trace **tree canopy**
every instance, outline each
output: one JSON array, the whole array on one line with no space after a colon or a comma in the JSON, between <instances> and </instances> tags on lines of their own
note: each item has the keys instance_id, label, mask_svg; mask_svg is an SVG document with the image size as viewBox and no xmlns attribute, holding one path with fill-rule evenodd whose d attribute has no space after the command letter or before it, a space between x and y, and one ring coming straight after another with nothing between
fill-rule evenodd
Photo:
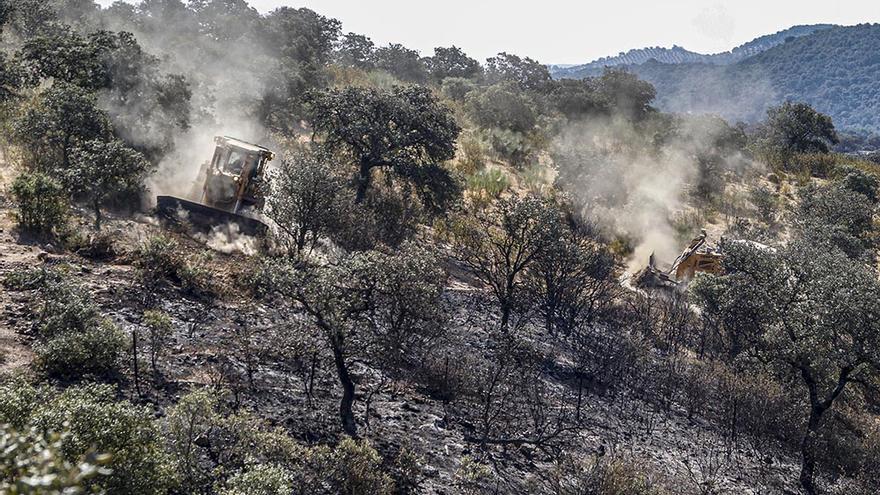
<instances>
[{"instance_id":1,"label":"tree canopy","mask_svg":"<svg viewBox=\"0 0 880 495\"><path fill-rule=\"evenodd\" d=\"M370 187L372 170L376 168L387 168L400 177L416 185L423 199L439 209L449 200L454 184L448 171L442 167L442 162L451 159L455 153L455 145L460 129L449 109L437 101L429 89L417 86L396 87L389 91L370 88L354 88L336 89L314 93L309 98L310 122L329 150L341 152L348 156L357 169L356 181L357 187L356 202L363 201Z\"/></svg>"}]
</instances>

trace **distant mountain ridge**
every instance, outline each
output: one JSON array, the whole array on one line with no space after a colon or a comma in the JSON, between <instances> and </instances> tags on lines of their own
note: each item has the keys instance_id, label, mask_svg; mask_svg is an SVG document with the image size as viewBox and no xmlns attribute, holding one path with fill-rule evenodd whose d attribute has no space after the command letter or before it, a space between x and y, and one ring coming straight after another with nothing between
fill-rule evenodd
<instances>
[{"instance_id":1,"label":"distant mountain ridge","mask_svg":"<svg viewBox=\"0 0 880 495\"><path fill-rule=\"evenodd\" d=\"M604 57L586 64L565 66L559 65L551 66L551 72L554 78L580 78L599 74L604 67L624 65L640 65L652 60L668 64L701 63L723 65L734 63L767 50L783 43L788 39L801 37L835 26L830 24L817 24L815 25L798 25L775 33L762 36L736 47L729 51L713 54L703 54L691 51L677 45L670 48L660 47L652 47L637 49L633 49L615 56Z\"/></svg>"},{"instance_id":2,"label":"distant mountain ridge","mask_svg":"<svg viewBox=\"0 0 880 495\"><path fill-rule=\"evenodd\" d=\"M653 57L642 63L619 65L654 85L658 94L654 104L661 110L680 113L709 113L719 115L730 121L754 122L763 118L768 107L788 100L808 103L818 110L832 117L838 129L860 133L880 134L880 24L862 24L853 26L800 26L755 40L729 52L732 62L720 63L723 59L664 63ZM599 75L603 68L579 66L565 72L556 70L556 77L581 78Z\"/></svg>"}]
</instances>

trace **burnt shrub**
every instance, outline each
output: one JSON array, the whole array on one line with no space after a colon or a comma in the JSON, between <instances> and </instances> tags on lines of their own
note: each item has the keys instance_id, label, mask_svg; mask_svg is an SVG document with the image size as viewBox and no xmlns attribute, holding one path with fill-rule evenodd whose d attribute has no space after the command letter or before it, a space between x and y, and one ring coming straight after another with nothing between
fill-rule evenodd
<instances>
[{"instance_id":1,"label":"burnt shrub","mask_svg":"<svg viewBox=\"0 0 880 495\"><path fill-rule=\"evenodd\" d=\"M151 237L139 246L134 263L138 271L139 282L147 293L154 293L164 282L169 282L180 287L184 292L205 295L212 294L210 276L204 262L204 258L196 256L186 256L182 251L180 243L174 239L165 235L160 234Z\"/></svg>"}]
</instances>

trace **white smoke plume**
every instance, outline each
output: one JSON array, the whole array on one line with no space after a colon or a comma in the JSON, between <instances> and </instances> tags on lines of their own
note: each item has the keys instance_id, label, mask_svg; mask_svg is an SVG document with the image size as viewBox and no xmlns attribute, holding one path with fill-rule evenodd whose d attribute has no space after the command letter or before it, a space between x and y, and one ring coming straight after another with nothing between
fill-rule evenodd
<instances>
[{"instance_id":1,"label":"white smoke plume","mask_svg":"<svg viewBox=\"0 0 880 495\"><path fill-rule=\"evenodd\" d=\"M638 123L616 116L573 123L564 129L554 143L554 156L562 187L575 201L584 216L595 220L609 234L630 239L634 249L627 262L630 272L644 267L653 252L659 260L672 261L683 247L673 223L675 216L689 208L692 201L690 193L705 174L713 174L712 180L742 173L751 166L751 162L737 152L724 146L725 140L733 130L720 120L706 117L680 119L670 116L661 116ZM700 165L700 158L710 154L718 161L710 172Z\"/></svg>"}]
</instances>

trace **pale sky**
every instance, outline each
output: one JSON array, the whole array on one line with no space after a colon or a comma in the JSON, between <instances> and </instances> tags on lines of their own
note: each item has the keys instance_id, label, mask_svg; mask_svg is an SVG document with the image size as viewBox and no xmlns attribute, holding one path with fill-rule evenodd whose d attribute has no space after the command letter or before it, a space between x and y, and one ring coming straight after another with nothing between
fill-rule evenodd
<instances>
[{"instance_id":1,"label":"pale sky","mask_svg":"<svg viewBox=\"0 0 880 495\"><path fill-rule=\"evenodd\" d=\"M433 47L455 45L481 61L501 51L532 57L544 63L582 63L633 48L679 45L691 50L704 53L724 51L758 36L775 32L797 24L830 23L848 25L880 21L880 0L655 0L622 0L588 1L536 0L248 0L262 13L279 6L306 7L343 22L343 32L355 32L369 36L379 45L397 41L428 56L433 53ZM102 4L108 4L113 0L98 0Z\"/></svg>"}]
</instances>

